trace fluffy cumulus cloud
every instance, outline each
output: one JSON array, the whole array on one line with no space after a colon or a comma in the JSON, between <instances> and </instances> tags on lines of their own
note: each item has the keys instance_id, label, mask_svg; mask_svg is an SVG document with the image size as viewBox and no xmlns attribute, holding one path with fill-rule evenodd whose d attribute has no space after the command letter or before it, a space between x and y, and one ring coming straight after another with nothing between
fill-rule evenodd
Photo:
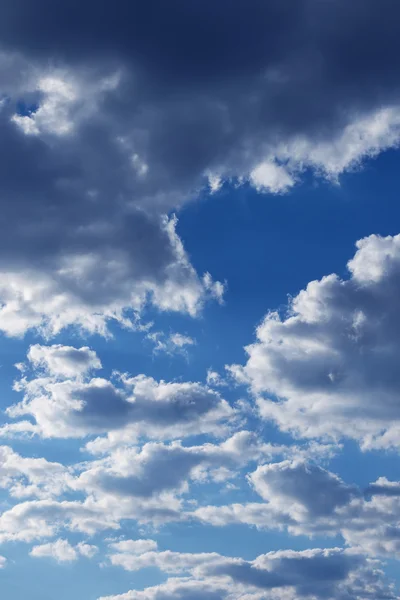
<instances>
[{"instance_id":1,"label":"fluffy cumulus cloud","mask_svg":"<svg viewBox=\"0 0 400 600\"><path fill-rule=\"evenodd\" d=\"M110 600L197 599L204 598L237 600L247 598L257 600L266 599L270 600L302 598L353 599L384 597L393 599L397 597L392 589L384 583L378 562L365 558L362 554L336 548L324 550L314 549L300 552L288 551L272 552L258 556L253 562L237 558L229 558L215 553L193 554L153 550L139 555L127 552L110 554L111 563L134 571L150 566L155 566L165 573L175 576L163 584L141 591L131 591L118 596L106 597Z\"/></svg>"},{"instance_id":2,"label":"fluffy cumulus cloud","mask_svg":"<svg viewBox=\"0 0 400 600\"><path fill-rule=\"evenodd\" d=\"M168 216L207 185L213 193L227 180L248 181L262 192L281 193L293 186L306 168L335 180L346 169L357 167L362 159L399 144L397 5L389 0L379 7L374 0L335 1L302 0L293 7L279 1L236 0L228 5L207 0L189 8L183 0L136 2L87 2L79 8L76 0L54 7L49 0L39 0L34 9L28 0L6 0L0 30L0 77L2 81L0 128L3 149L0 159L2 218L0 257L0 329L10 335L21 335L31 327L50 335L70 324L106 334L110 318L131 327L146 302L160 309L198 314L208 296L221 299L224 286L194 271L176 230L176 221Z\"/></svg>"},{"instance_id":3,"label":"fluffy cumulus cloud","mask_svg":"<svg viewBox=\"0 0 400 600\"><path fill-rule=\"evenodd\" d=\"M190 481L202 483L212 480L222 483L239 475L241 468L258 460L269 458L275 454L281 454L284 450L269 444L262 443L254 433L242 430L219 444L206 443L198 446L184 446L178 441L168 444L157 442L149 442L139 449L135 447L119 448L96 461L92 461L86 465L76 480L70 483L72 488L92 494L96 500L102 502L104 498L121 503L125 500L128 506L132 505L130 499L136 500L133 505L137 506L137 499L143 500L168 498L168 493L181 494L188 491Z\"/></svg>"},{"instance_id":4,"label":"fluffy cumulus cloud","mask_svg":"<svg viewBox=\"0 0 400 600\"><path fill-rule=\"evenodd\" d=\"M21 335L29 328L36 328L46 335L54 334L67 325L76 325L90 331L107 332L107 320L115 319L131 328L144 305L151 301L159 310L187 312L193 316L199 313L207 296L221 300L224 288L207 273L200 277L192 267L176 230L176 218L165 216L173 207L173 202L161 210L155 208L154 192L143 190L143 169L131 143L122 133L127 130L118 116L119 125L114 129L114 116L107 117L107 97L117 90L119 78L115 72L99 78L89 70L69 66L52 73L45 73L49 68L20 58L23 64L16 67L23 81L9 83L4 72L6 98L0 113L0 126L7 151L2 159L0 195L3 207L4 227L0 269L2 275L0 329L10 335ZM4 52L0 56L0 72L8 68L10 57Z\"/></svg>"},{"instance_id":5,"label":"fluffy cumulus cloud","mask_svg":"<svg viewBox=\"0 0 400 600\"><path fill-rule=\"evenodd\" d=\"M30 417L35 420L21 420L5 424L1 429L3 436L25 433L39 435L46 438L57 437L84 437L91 434L109 433L108 438L100 438L89 443L91 451L100 451L120 441L132 442L137 436L171 438L207 432L222 433L229 420L235 421L235 411L218 393L207 386L194 382L173 382L157 381L144 375L132 377L126 374L116 374L112 380L93 376L93 372L101 368L101 363L95 352L87 347L77 348L59 345L45 346L37 344L29 348L27 363L17 365L23 376L14 385L14 389L24 394L24 399L6 410L11 418Z\"/></svg>"},{"instance_id":6,"label":"fluffy cumulus cloud","mask_svg":"<svg viewBox=\"0 0 400 600\"><path fill-rule=\"evenodd\" d=\"M250 484L264 502L256 502L216 506L204 506L197 509L192 515L204 522L222 527L232 523L252 525L260 529L283 529L294 535L306 535L312 537L316 535L341 536L350 547L358 548L372 556L400 557L400 482L389 481L385 478L381 478L364 489L346 483L336 475L315 464L302 460L295 459L260 466L247 477Z\"/></svg>"},{"instance_id":7,"label":"fluffy cumulus cloud","mask_svg":"<svg viewBox=\"0 0 400 600\"><path fill-rule=\"evenodd\" d=\"M76 547L72 546L66 539L59 539L54 542L51 542L33 547L30 553L31 556L37 558L51 558L60 563L65 562L72 562L77 560L79 555L89 558L93 557L96 553L97 549L95 546L83 543L79 543Z\"/></svg>"},{"instance_id":8,"label":"fluffy cumulus cloud","mask_svg":"<svg viewBox=\"0 0 400 600\"><path fill-rule=\"evenodd\" d=\"M155 331L147 334L146 338L153 346L153 351L155 354L160 353L165 353L171 355L171 356L177 354L188 358L188 347L196 345L196 340L189 336L178 333L171 333L167 335L163 332L159 331Z\"/></svg>"},{"instance_id":9,"label":"fluffy cumulus cloud","mask_svg":"<svg viewBox=\"0 0 400 600\"><path fill-rule=\"evenodd\" d=\"M345 436L357 439L363 447L398 447L400 430L398 357L400 348L399 343L398 302L400 294L400 235L384 237L372 235L357 242L357 251L348 264L349 276L345 280L334 274L312 282L291 300L286 314L269 313L258 327L256 341L247 347L248 360L244 366L232 365L229 370L241 381L250 385L257 399L258 408L262 417L275 422L282 429L303 437Z\"/></svg>"},{"instance_id":10,"label":"fluffy cumulus cloud","mask_svg":"<svg viewBox=\"0 0 400 600\"><path fill-rule=\"evenodd\" d=\"M43 458L25 457L20 455L8 446L0 446L0 488L7 490L10 495L16 498L36 497L43 498L57 496L67 488L70 477L68 469L60 463L50 462Z\"/></svg>"}]
</instances>

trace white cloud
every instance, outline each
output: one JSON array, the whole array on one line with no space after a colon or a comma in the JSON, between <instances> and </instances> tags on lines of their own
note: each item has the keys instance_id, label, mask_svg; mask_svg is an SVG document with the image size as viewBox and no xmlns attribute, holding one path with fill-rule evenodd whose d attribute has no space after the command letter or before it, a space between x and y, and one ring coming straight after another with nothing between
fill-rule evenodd
<instances>
[{"instance_id":1,"label":"white cloud","mask_svg":"<svg viewBox=\"0 0 400 600\"><path fill-rule=\"evenodd\" d=\"M225 557L215 553L193 554L166 551L145 553L139 556L126 554L111 555L112 563L128 570L136 570L150 566L155 566L165 573L184 576L169 579L163 584L140 591L131 591L118 596L109 596L106 600L175 600L209 598L213 600L265 599L270 600L279 599L293 600L300 597L309 599L322 598L355 600L368 597L384 597L396 599L395 593L384 581L378 563L366 558L361 554L337 548L331 549L315 549L298 552L287 550L260 555L253 561Z\"/></svg>"},{"instance_id":2,"label":"white cloud","mask_svg":"<svg viewBox=\"0 0 400 600\"><path fill-rule=\"evenodd\" d=\"M220 527L234 523L239 524L252 525L260 529L276 529L285 530L291 535L323 535L334 536L341 535L345 543L371 556L400 557L400 483L381 478L363 490L353 485L348 485L336 475L316 465L294 459L262 466L249 476L249 481L264 501L220 506L204 506L197 509L192 514L201 521Z\"/></svg>"},{"instance_id":3,"label":"white cloud","mask_svg":"<svg viewBox=\"0 0 400 600\"><path fill-rule=\"evenodd\" d=\"M59 376L66 378L70 377L75 378L86 374L88 371L101 369L102 365L99 359L94 351L87 347L76 348L59 344L49 346L45 346L38 344L30 346L27 356L30 363L37 369L41 367L50 375Z\"/></svg>"},{"instance_id":4,"label":"white cloud","mask_svg":"<svg viewBox=\"0 0 400 600\"><path fill-rule=\"evenodd\" d=\"M94 545L85 543L83 542L79 542L76 547L77 552L81 555L87 558L92 558L96 555L98 551L98 547Z\"/></svg>"},{"instance_id":5,"label":"white cloud","mask_svg":"<svg viewBox=\"0 0 400 600\"><path fill-rule=\"evenodd\" d=\"M68 484L71 479L68 469L59 463L50 462L43 458L24 457L15 452L8 446L0 446L0 488L6 489L10 495L15 498L35 497L40 498L50 498L58 495L68 488Z\"/></svg>"},{"instance_id":6,"label":"white cloud","mask_svg":"<svg viewBox=\"0 0 400 600\"><path fill-rule=\"evenodd\" d=\"M14 419L26 416L34 417L35 424L25 420L5 424L0 430L3 436L23 433L35 433L43 437L83 437L89 434L109 433L109 437L90 442L88 449L102 452L120 442L131 442L138 437L171 439L200 433L223 433L227 426L225 420L229 418L235 419L235 410L214 390L200 383L190 382L179 383L160 381L141 375L134 377L124 374L115 375L113 381L98 377L91 377L90 372L101 368L101 362L94 351L86 347L78 349L59 345L49 346L34 345L30 348L28 356L31 373L24 366L21 379L15 382L14 389L24 394L23 400L7 409L7 414Z\"/></svg>"},{"instance_id":7,"label":"white cloud","mask_svg":"<svg viewBox=\"0 0 400 600\"><path fill-rule=\"evenodd\" d=\"M187 347L192 346L196 344L196 340L186 335L175 332L167 335L161 331L155 331L147 334L146 338L154 345L153 352L156 353L160 353L164 352L169 355L180 354L183 356L188 356Z\"/></svg>"},{"instance_id":8,"label":"white cloud","mask_svg":"<svg viewBox=\"0 0 400 600\"><path fill-rule=\"evenodd\" d=\"M214 387L224 387L228 385L227 381L216 371L210 368L207 372L207 376L206 379L207 385Z\"/></svg>"},{"instance_id":9,"label":"white cloud","mask_svg":"<svg viewBox=\"0 0 400 600\"><path fill-rule=\"evenodd\" d=\"M130 555L140 555L149 552L157 550L157 543L155 540L147 539L140 539L134 540L129 539L117 542L109 543L109 548L118 553L127 553Z\"/></svg>"},{"instance_id":10,"label":"white cloud","mask_svg":"<svg viewBox=\"0 0 400 600\"><path fill-rule=\"evenodd\" d=\"M42 545L34 546L30 552L30 555L36 558L52 558L58 562L71 562L77 560L78 556L74 547L70 545L68 541L64 539L59 539L54 542L47 543Z\"/></svg>"},{"instance_id":11,"label":"white cloud","mask_svg":"<svg viewBox=\"0 0 400 600\"><path fill-rule=\"evenodd\" d=\"M358 242L356 255L348 264L350 277L344 280L333 274L312 282L290 302L287 314L282 317L276 313L269 313L257 329L255 342L245 348L249 358L244 366L233 365L228 369L239 381L249 384L256 398L260 414L264 419L272 420L283 430L306 438L332 436L337 439L344 436L357 439L364 448L397 446L400 427L400 413L397 408L398 383L399 326L397 305L400 292L400 236L381 237L373 235Z\"/></svg>"},{"instance_id":12,"label":"white cloud","mask_svg":"<svg viewBox=\"0 0 400 600\"><path fill-rule=\"evenodd\" d=\"M75 546L73 546L65 539L60 538L53 542L35 546L31 549L30 554L32 557L39 558L51 558L60 563L65 562L72 562L77 560L80 554L81 555L87 558L92 558L97 553L98 549L96 546L87 544L82 542L79 543Z\"/></svg>"},{"instance_id":13,"label":"white cloud","mask_svg":"<svg viewBox=\"0 0 400 600\"><path fill-rule=\"evenodd\" d=\"M250 176L250 181L257 191L262 192L279 193L286 192L287 190L295 185L295 181L285 168L273 162L263 162L251 171Z\"/></svg>"}]
</instances>

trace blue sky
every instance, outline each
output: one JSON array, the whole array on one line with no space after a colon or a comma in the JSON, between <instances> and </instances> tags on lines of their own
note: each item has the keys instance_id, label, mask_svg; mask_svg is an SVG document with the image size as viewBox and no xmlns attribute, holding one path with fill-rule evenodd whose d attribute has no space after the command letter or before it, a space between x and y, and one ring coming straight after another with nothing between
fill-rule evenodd
<instances>
[{"instance_id":1,"label":"blue sky","mask_svg":"<svg viewBox=\"0 0 400 600\"><path fill-rule=\"evenodd\" d=\"M6 600L352 600L400 599L399 358L400 222L398 165L400 160L399 9L392 1L303 0L297 3L246 1L121 0L58 3L6 0L0 30L0 448L0 590Z\"/></svg>"}]
</instances>

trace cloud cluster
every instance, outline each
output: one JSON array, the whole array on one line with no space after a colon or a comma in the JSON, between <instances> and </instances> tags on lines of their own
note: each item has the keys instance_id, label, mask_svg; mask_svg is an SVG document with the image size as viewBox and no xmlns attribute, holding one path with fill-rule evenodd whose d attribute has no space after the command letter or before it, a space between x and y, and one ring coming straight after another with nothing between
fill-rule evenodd
<instances>
[{"instance_id":1,"label":"cloud cluster","mask_svg":"<svg viewBox=\"0 0 400 600\"><path fill-rule=\"evenodd\" d=\"M71 479L68 468L59 463L47 461L45 458L23 457L8 446L0 446L0 488L7 490L10 495L15 498L24 498L33 496L39 498L49 498L60 495L68 487L68 483Z\"/></svg>"},{"instance_id":2,"label":"cloud cluster","mask_svg":"<svg viewBox=\"0 0 400 600\"><path fill-rule=\"evenodd\" d=\"M315 464L303 460L295 459L260 466L248 476L249 482L264 502L200 507L194 513L194 517L217 526L239 523L256 526L261 529L284 529L293 535L322 535L335 536L340 534L349 546L358 548L372 556L400 556L400 482L392 482L383 477L363 490L354 485L348 485L336 475Z\"/></svg>"},{"instance_id":3,"label":"cloud cluster","mask_svg":"<svg viewBox=\"0 0 400 600\"><path fill-rule=\"evenodd\" d=\"M30 552L30 556L37 558L51 558L60 563L67 562L73 562L77 560L79 555L83 556L87 558L92 558L97 553L98 549L96 546L87 544L82 542L78 543L75 548L66 540L60 538L54 542L50 542L42 545L34 546Z\"/></svg>"},{"instance_id":4,"label":"cloud cluster","mask_svg":"<svg viewBox=\"0 0 400 600\"><path fill-rule=\"evenodd\" d=\"M83 8L74 0L55 9L49 0L39 0L34 10L29 0L6 0L0 27L1 139L0 169L2 216L0 227L0 330L17 336L34 327L49 336L70 325L106 334L110 318L130 327L147 302L159 309L198 314L208 296L222 299L223 285L195 272L176 231L176 221L166 216L197 195L207 184L213 193L226 181L250 182L257 190L280 194L295 185L306 168L335 180L344 170L357 167L363 159L399 144L398 34L395 27L400 9L388 0L379 8L374 0L334 1L300 0L294 8L275 0L270 2L235 0L229 7L206 0L189 10L182 0L134 2L119 0L112 7L104 0L87 2Z\"/></svg>"},{"instance_id":5,"label":"cloud cluster","mask_svg":"<svg viewBox=\"0 0 400 600\"><path fill-rule=\"evenodd\" d=\"M150 302L162 311L181 311L195 316L201 309L206 297L221 299L224 286L214 282L209 274L199 277L191 265L176 230L176 218L167 217L164 210L154 210L153 203L143 204L147 191L140 192L143 166L138 169L138 156L122 132L122 123L115 125L113 115L107 116L106 98L120 86L117 72L100 76L67 67L50 72L48 66L33 64L23 58L16 68L22 80L18 83L5 81L6 98L0 111L0 127L5 149L0 166L3 219L0 271L2 275L0 329L10 335L20 335L30 328L37 328L48 337L69 325L76 325L91 332L107 333L107 320L116 319L123 325L132 327L143 306ZM2 52L0 56L0 73L7 67L10 57Z\"/></svg>"},{"instance_id":6,"label":"cloud cluster","mask_svg":"<svg viewBox=\"0 0 400 600\"><path fill-rule=\"evenodd\" d=\"M345 598L351 600L382 597L396 599L395 593L384 581L377 562L366 558L360 553L335 548L326 550L314 549L300 552L290 551L272 552L259 556L253 561L225 557L215 553L195 554L153 550L130 554L128 550L124 552L111 553L109 557L112 564L121 566L127 570L134 571L150 566L158 568L165 573L181 577L169 578L166 583L141 591L131 591L118 596L107 597L108 600L166 600L211 598L217 600L237 600L247 598L257 600L265 599L269 600L303 598L307 599L322 598L337 600Z\"/></svg>"},{"instance_id":7,"label":"cloud cluster","mask_svg":"<svg viewBox=\"0 0 400 600\"><path fill-rule=\"evenodd\" d=\"M93 434L109 433L108 437L90 441L88 448L94 452L102 451L120 441L134 442L137 437L169 439L204 433L222 433L228 422L235 420L235 412L216 390L195 382L158 382L144 375L132 377L126 374L115 374L113 380L92 376L93 372L101 369L101 363L95 352L87 347L77 348L59 345L45 346L37 344L29 348L27 363L17 365L23 374L13 387L24 394L23 400L7 409L7 414L14 419L28 416L35 421L25 420L5 424L0 430L3 436L25 433L30 434L34 433L46 438L59 437L83 437Z\"/></svg>"},{"instance_id":8,"label":"cloud cluster","mask_svg":"<svg viewBox=\"0 0 400 600\"><path fill-rule=\"evenodd\" d=\"M398 398L400 386L398 359L400 349L399 338L398 300L400 296L400 235L384 237L372 235L357 242L357 252L348 264L350 278L342 279L334 273L311 283L290 301L287 314L269 313L258 327L256 341L247 347L248 360L244 366L232 365L230 370L238 380L249 385L255 394L260 415L265 419L274 421L281 429L305 438L330 436L338 439L344 436L356 439L364 448L377 447L398 447L400 419Z\"/></svg>"}]
</instances>

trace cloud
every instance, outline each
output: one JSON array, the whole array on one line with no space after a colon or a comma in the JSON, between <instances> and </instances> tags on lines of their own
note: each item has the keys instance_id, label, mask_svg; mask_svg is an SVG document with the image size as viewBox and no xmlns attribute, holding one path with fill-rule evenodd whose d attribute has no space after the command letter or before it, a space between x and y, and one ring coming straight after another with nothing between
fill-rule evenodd
<instances>
[{"instance_id":1,"label":"cloud","mask_svg":"<svg viewBox=\"0 0 400 600\"><path fill-rule=\"evenodd\" d=\"M196 344L196 340L189 336L178 333L171 333L167 335L161 331L155 331L147 334L146 338L154 345L153 352L156 353L160 353L164 352L169 355L180 354L185 357L189 356L187 348Z\"/></svg>"},{"instance_id":2,"label":"cloud","mask_svg":"<svg viewBox=\"0 0 400 600\"><path fill-rule=\"evenodd\" d=\"M235 477L247 463L282 452L281 448L262 443L255 434L247 431L240 431L218 445L209 443L198 446L184 446L178 441L168 444L156 442L147 443L139 449L135 447L119 448L99 460L88 463L79 476L71 485L75 489L94 495L96 501L103 503L104 497L142 499L162 497L165 492L180 494L187 492L190 480L201 482L209 480L224 481Z\"/></svg>"},{"instance_id":3,"label":"cloud","mask_svg":"<svg viewBox=\"0 0 400 600\"><path fill-rule=\"evenodd\" d=\"M308 464L302 461L285 461L280 463L273 463L258 467L256 471L250 475L249 479L260 496L278 509L286 503L293 502L291 506L291 513L304 510L314 518L331 514L335 509L348 503L357 493L357 489L344 484L338 477L326 470L316 465Z\"/></svg>"},{"instance_id":4,"label":"cloud","mask_svg":"<svg viewBox=\"0 0 400 600\"><path fill-rule=\"evenodd\" d=\"M67 468L59 463L48 461L44 458L24 457L14 451L8 446L0 446L0 488L7 490L10 496L17 498L35 497L40 498L51 498L60 494L67 489L71 476Z\"/></svg>"},{"instance_id":5,"label":"cloud","mask_svg":"<svg viewBox=\"0 0 400 600\"><path fill-rule=\"evenodd\" d=\"M136 570L150 566L155 566L165 573L184 576L170 579L165 583L142 591L133 591L117 596L108 597L108 600L128 600L198 598L224 598L232 600L242 598L267 599L284 598L292 599L300 597L308 598L351 599L381 597L396 598L395 594L383 580L377 561L372 561L361 554L337 548L331 549L315 549L298 552L287 550L260 555L253 561L225 557L215 553L194 554L164 551L160 552L146 552L139 556L126 553L110 555L112 564L121 566L128 570ZM286 595L274 595L278 591L286 592Z\"/></svg>"},{"instance_id":6,"label":"cloud","mask_svg":"<svg viewBox=\"0 0 400 600\"><path fill-rule=\"evenodd\" d=\"M294 180L284 167L277 165L272 162L263 162L250 172L250 181L257 191L262 192L280 193L286 191L295 184Z\"/></svg>"},{"instance_id":7,"label":"cloud","mask_svg":"<svg viewBox=\"0 0 400 600\"><path fill-rule=\"evenodd\" d=\"M3 435L19 434L24 431L28 434L35 433L45 438L60 437L84 437L88 435L111 432L108 439L103 438L90 442L90 451L103 451L126 438L131 444L137 436L152 438L174 438L201 433L223 433L226 419L235 419L235 412L217 391L199 383L191 382L182 383L158 381L144 375L133 377L126 374L118 374L111 380L91 376L91 372L101 368L101 362L94 351L86 347L78 349L63 345L44 346L36 344L28 352L28 365L19 366L23 376L14 384L14 389L24 394L24 400L7 408L7 414L14 419L26 416L33 417L34 421L19 421L4 425L0 430Z\"/></svg>"},{"instance_id":8,"label":"cloud","mask_svg":"<svg viewBox=\"0 0 400 600\"><path fill-rule=\"evenodd\" d=\"M118 515L113 514L108 509L98 505L87 499L83 502L77 501L41 499L27 501L17 504L0 514L0 543L15 541L31 542L31 541L54 537L61 530L67 530L92 535L99 531L119 529L119 520Z\"/></svg>"},{"instance_id":9,"label":"cloud","mask_svg":"<svg viewBox=\"0 0 400 600\"><path fill-rule=\"evenodd\" d=\"M400 415L396 400L399 388L398 368L399 330L397 303L400 291L400 236L383 237L372 235L357 242L357 252L348 265L350 277L344 280L333 274L312 282L291 300L286 314L269 313L258 327L256 341L247 347L248 360L244 366L232 365L230 370L238 380L249 385L257 399L258 410L262 418L274 421L278 427L299 437L310 438L314 437L355 438L363 448L380 447L397 447Z\"/></svg>"},{"instance_id":10,"label":"cloud","mask_svg":"<svg viewBox=\"0 0 400 600\"><path fill-rule=\"evenodd\" d=\"M212 368L208 369L206 379L207 385L214 387L224 387L228 385L227 381L216 371L215 372Z\"/></svg>"},{"instance_id":11,"label":"cloud","mask_svg":"<svg viewBox=\"0 0 400 600\"><path fill-rule=\"evenodd\" d=\"M234 523L252 525L260 529L276 529L285 530L292 535L306 535L312 537L316 535L341 536L350 547L357 548L373 557L381 555L387 557L400 556L400 488L399 483L380 478L363 490L353 485L348 485L336 475L314 464L296 459L260 466L248 478L249 482L265 502L198 507L192 514L201 521L218 526L224 526Z\"/></svg>"},{"instance_id":12,"label":"cloud","mask_svg":"<svg viewBox=\"0 0 400 600\"><path fill-rule=\"evenodd\" d=\"M88 2L76 21L78 5L75 0L55 10L48 0L40 0L34 11L28 0L6 0L1 27L0 77L3 87L0 116L0 130L3 150L0 156L0 196L4 198L0 253L0 330L10 335L22 335L33 327L49 337L70 325L107 335L110 318L130 328L147 303L160 310L199 314L207 298L221 299L224 285L194 271L170 214L208 188L215 193L224 182L251 183L260 191L279 194L293 187L306 169L335 181L344 170L358 168L362 160L399 144L398 61L397 8L392 4L380 9L373 0L318 2L302 0L289 8L277 0L266 3L254 0L250 11L243 0L232 2L229 12L207 0L189 11L181 0L132 4L126 0L118 0L111 13L107 2Z\"/></svg>"},{"instance_id":13,"label":"cloud","mask_svg":"<svg viewBox=\"0 0 400 600\"><path fill-rule=\"evenodd\" d=\"M129 539L111 543L109 547L116 552L127 553L130 555L140 555L152 551L157 550L157 542L153 540L149 539L143 539L133 540Z\"/></svg>"},{"instance_id":14,"label":"cloud","mask_svg":"<svg viewBox=\"0 0 400 600\"><path fill-rule=\"evenodd\" d=\"M41 366L47 374L66 378L70 377L75 378L86 374L88 371L101 369L102 365L95 352L87 347L76 348L59 344L50 346L45 346L38 344L30 346L27 357L32 366L38 370Z\"/></svg>"},{"instance_id":15,"label":"cloud","mask_svg":"<svg viewBox=\"0 0 400 600\"><path fill-rule=\"evenodd\" d=\"M79 554L91 559L97 551L97 547L83 543L80 543L74 547L65 539L59 539L42 545L34 546L30 552L30 555L36 558L51 558L60 563L65 562L72 562L77 560Z\"/></svg>"},{"instance_id":16,"label":"cloud","mask_svg":"<svg viewBox=\"0 0 400 600\"><path fill-rule=\"evenodd\" d=\"M205 597L208 600L222 600L226 598L233 600L234 596L228 596L229 592L226 585L222 584L217 585L214 583L206 581L198 581L185 578L168 579L166 583L147 588L142 591L132 590L122 594L98 598L101 600L203 600Z\"/></svg>"},{"instance_id":17,"label":"cloud","mask_svg":"<svg viewBox=\"0 0 400 600\"><path fill-rule=\"evenodd\" d=\"M221 489L227 489L232 481L243 477L247 465L279 456L300 456L323 459L332 456L332 448L313 445L305 448L280 446L264 443L254 432L240 431L218 444L206 443L196 446L185 446L179 441L168 444L159 442L146 443L142 446L122 445L110 450L100 458L64 467L41 458L24 458L7 447L0 448L0 487L7 489L11 500L20 502L0 513L0 542L19 541L29 542L53 537L69 531L93 535L99 532L118 529L128 520L156 526L169 522L187 521L193 518L213 520L210 516L200 517L200 511L192 512L195 499L191 488L212 482ZM111 543L111 549L129 553L155 550L153 540L122 541ZM75 550L89 556L93 550L89 545ZM281 512L276 522L280 522Z\"/></svg>"}]
</instances>

